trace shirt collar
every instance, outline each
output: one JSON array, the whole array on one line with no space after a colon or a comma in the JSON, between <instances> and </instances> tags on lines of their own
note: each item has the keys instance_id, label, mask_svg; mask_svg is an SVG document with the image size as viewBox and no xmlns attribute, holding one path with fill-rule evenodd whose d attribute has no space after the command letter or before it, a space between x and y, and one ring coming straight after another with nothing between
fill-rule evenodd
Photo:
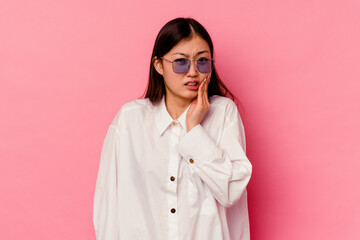
<instances>
[{"instance_id":1,"label":"shirt collar","mask_svg":"<svg viewBox=\"0 0 360 240\"><path fill-rule=\"evenodd\" d=\"M156 126L160 135L162 135L164 132L169 126L173 121L177 121L181 126L187 133L186 120L186 115L189 108L191 104L186 109L177 120L172 119L172 118L168 112L166 106L165 101L165 97L163 97L161 101L158 105L156 110L155 113Z\"/></svg>"}]
</instances>

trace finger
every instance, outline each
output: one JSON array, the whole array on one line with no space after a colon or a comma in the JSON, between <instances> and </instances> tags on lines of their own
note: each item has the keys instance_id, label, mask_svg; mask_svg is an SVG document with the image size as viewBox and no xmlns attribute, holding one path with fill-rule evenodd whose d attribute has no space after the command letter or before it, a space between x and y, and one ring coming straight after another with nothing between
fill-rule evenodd
<instances>
[{"instance_id":1,"label":"finger","mask_svg":"<svg viewBox=\"0 0 360 240\"><path fill-rule=\"evenodd\" d=\"M198 92L198 98L199 102L203 103L202 102L203 100L204 91L203 93L204 89L204 85L205 83L206 82L202 81L199 87Z\"/></svg>"},{"instance_id":2,"label":"finger","mask_svg":"<svg viewBox=\"0 0 360 240\"><path fill-rule=\"evenodd\" d=\"M203 83L202 94L203 92L202 98L202 102L203 106L206 106L208 102L208 92L207 94L208 84L209 83L208 78L210 76L208 76L204 79Z\"/></svg>"},{"instance_id":3,"label":"finger","mask_svg":"<svg viewBox=\"0 0 360 240\"><path fill-rule=\"evenodd\" d=\"M209 82L209 75L206 79L206 81L204 93L204 97L207 102L208 100L208 88L210 80Z\"/></svg>"},{"instance_id":4,"label":"finger","mask_svg":"<svg viewBox=\"0 0 360 240\"><path fill-rule=\"evenodd\" d=\"M203 99L202 97L203 102L202 102L204 106L206 103L206 96L207 98L206 89L207 81L204 81L204 84L202 90L202 95Z\"/></svg>"}]
</instances>

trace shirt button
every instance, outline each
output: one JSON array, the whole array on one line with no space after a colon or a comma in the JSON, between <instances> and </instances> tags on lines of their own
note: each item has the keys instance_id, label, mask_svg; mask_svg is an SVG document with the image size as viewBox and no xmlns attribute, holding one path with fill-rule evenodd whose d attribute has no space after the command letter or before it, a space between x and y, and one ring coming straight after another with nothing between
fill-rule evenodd
<instances>
[{"instance_id":1,"label":"shirt button","mask_svg":"<svg viewBox=\"0 0 360 240\"><path fill-rule=\"evenodd\" d=\"M171 176L170 179L171 181L175 181L175 177L173 176Z\"/></svg>"},{"instance_id":2,"label":"shirt button","mask_svg":"<svg viewBox=\"0 0 360 240\"><path fill-rule=\"evenodd\" d=\"M174 121L173 124L173 126L178 126L178 123Z\"/></svg>"},{"instance_id":3,"label":"shirt button","mask_svg":"<svg viewBox=\"0 0 360 240\"><path fill-rule=\"evenodd\" d=\"M175 207L174 209L173 207L171 210L171 213L175 213L176 211Z\"/></svg>"},{"instance_id":4,"label":"shirt button","mask_svg":"<svg viewBox=\"0 0 360 240\"><path fill-rule=\"evenodd\" d=\"M191 159L188 161L192 164L195 162L193 161L195 160Z\"/></svg>"}]
</instances>

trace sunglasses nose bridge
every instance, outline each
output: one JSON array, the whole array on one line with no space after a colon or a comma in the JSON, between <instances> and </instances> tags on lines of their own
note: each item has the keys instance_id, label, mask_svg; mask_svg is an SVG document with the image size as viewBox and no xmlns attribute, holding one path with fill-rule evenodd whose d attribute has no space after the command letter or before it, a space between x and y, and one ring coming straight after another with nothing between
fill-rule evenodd
<instances>
[{"instance_id":1,"label":"sunglasses nose bridge","mask_svg":"<svg viewBox=\"0 0 360 240\"><path fill-rule=\"evenodd\" d=\"M189 60L188 67L188 73L196 73L198 70L197 61L195 60L189 59L188 62Z\"/></svg>"}]
</instances>

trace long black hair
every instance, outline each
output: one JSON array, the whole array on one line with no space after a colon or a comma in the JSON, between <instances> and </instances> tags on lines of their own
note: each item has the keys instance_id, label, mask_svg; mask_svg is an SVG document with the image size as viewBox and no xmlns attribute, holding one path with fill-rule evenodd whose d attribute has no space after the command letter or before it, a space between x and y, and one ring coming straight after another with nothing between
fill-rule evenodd
<instances>
[{"instance_id":1,"label":"long black hair","mask_svg":"<svg viewBox=\"0 0 360 240\"><path fill-rule=\"evenodd\" d=\"M156 71L154 65L154 61L155 57L159 58L162 57L172 49L176 45L184 39L190 39L196 35L200 37L206 41L210 48L211 58L213 58L214 49L212 41L209 34L201 24L192 18L177 18L170 21L164 25L158 34L155 42L151 58L149 80L145 96L145 98L149 98L152 103L158 103L165 94L165 86L163 76ZM214 65L211 76L208 88L208 97L214 95L227 96L234 100L234 95L232 94L221 80Z\"/></svg>"}]
</instances>

